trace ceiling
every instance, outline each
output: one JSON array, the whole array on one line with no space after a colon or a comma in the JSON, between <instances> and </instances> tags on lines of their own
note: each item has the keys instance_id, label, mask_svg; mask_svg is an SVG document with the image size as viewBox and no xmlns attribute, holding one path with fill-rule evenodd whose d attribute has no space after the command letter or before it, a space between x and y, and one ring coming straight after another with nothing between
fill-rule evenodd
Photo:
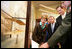
<instances>
[{"instance_id":1,"label":"ceiling","mask_svg":"<svg viewBox=\"0 0 72 49\"><path fill-rule=\"evenodd\" d=\"M56 10L56 7L60 5L61 5L61 1L32 1L34 5L36 8L36 9L40 10L39 9L43 10L57 14L58 14ZM52 10L53 9L55 10Z\"/></svg>"},{"instance_id":2,"label":"ceiling","mask_svg":"<svg viewBox=\"0 0 72 49\"><path fill-rule=\"evenodd\" d=\"M61 4L61 1L33 1L34 4L36 8L39 8L40 7L39 4L42 4L48 7L57 8L55 7Z\"/></svg>"},{"instance_id":3,"label":"ceiling","mask_svg":"<svg viewBox=\"0 0 72 49\"><path fill-rule=\"evenodd\" d=\"M58 13L56 9L57 6L61 5L61 1L32 1L33 5L35 8L36 14L36 18L38 18L43 14L41 13L45 13L49 16L52 15L56 18L57 18L59 14Z\"/></svg>"}]
</instances>

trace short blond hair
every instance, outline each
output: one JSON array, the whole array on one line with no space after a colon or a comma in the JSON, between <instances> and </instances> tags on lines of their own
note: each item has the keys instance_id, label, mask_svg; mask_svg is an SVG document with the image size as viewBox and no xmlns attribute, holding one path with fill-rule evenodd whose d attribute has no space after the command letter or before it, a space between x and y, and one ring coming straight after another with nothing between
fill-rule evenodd
<instances>
[{"instance_id":1,"label":"short blond hair","mask_svg":"<svg viewBox=\"0 0 72 49\"><path fill-rule=\"evenodd\" d=\"M49 15L43 15L42 14L41 19L46 19L47 22L48 16Z\"/></svg>"}]
</instances>

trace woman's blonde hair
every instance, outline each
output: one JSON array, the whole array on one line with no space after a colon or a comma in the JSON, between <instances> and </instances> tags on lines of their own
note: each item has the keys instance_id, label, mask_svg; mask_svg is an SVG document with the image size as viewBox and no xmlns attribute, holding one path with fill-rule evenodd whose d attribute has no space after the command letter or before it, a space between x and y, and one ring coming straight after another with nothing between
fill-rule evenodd
<instances>
[{"instance_id":1,"label":"woman's blonde hair","mask_svg":"<svg viewBox=\"0 0 72 49\"><path fill-rule=\"evenodd\" d=\"M48 15L42 15L40 19L46 19L47 22L48 16Z\"/></svg>"}]
</instances>

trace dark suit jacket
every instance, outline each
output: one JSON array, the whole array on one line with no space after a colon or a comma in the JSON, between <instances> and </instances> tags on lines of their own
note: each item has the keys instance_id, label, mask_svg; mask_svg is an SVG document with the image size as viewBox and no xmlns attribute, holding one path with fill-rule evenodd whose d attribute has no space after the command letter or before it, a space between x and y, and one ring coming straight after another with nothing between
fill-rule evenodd
<instances>
[{"instance_id":1,"label":"dark suit jacket","mask_svg":"<svg viewBox=\"0 0 72 49\"><path fill-rule=\"evenodd\" d=\"M55 24L53 33L52 32L51 24L48 24L48 32L50 36L49 35L49 39L52 35L56 30L58 28L58 24L56 22Z\"/></svg>"},{"instance_id":2,"label":"dark suit jacket","mask_svg":"<svg viewBox=\"0 0 72 49\"><path fill-rule=\"evenodd\" d=\"M48 25L46 25L44 29L42 29L40 24L38 23L37 23L34 30L32 35L32 39L39 44L42 44L40 43L45 42L46 36L46 31L48 31Z\"/></svg>"},{"instance_id":3,"label":"dark suit jacket","mask_svg":"<svg viewBox=\"0 0 72 49\"><path fill-rule=\"evenodd\" d=\"M58 26L61 25L62 21L62 16L60 15L57 19L56 17L56 21Z\"/></svg>"},{"instance_id":4,"label":"dark suit jacket","mask_svg":"<svg viewBox=\"0 0 72 49\"><path fill-rule=\"evenodd\" d=\"M60 24L56 22L54 28L53 32L52 33L51 24L48 25L48 33L50 33L49 36L50 34L49 38L52 36L57 29ZM57 44L53 47L58 48L59 48L59 46ZM58 20L59 20L59 19L58 18Z\"/></svg>"},{"instance_id":5,"label":"dark suit jacket","mask_svg":"<svg viewBox=\"0 0 72 49\"><path fill-rule=\"evenodd\" d=\"M66 39L65 42L65 44L66 42L65 47L70 48L71 48L71 12L70 12L66 14L66 16L62 22L62 23L55 32L48 41L49 46L52 47L58 43L62 38L65 39ZM68 43L69 43L69 44L68 45Z\"/></svg>"}]
</instances>

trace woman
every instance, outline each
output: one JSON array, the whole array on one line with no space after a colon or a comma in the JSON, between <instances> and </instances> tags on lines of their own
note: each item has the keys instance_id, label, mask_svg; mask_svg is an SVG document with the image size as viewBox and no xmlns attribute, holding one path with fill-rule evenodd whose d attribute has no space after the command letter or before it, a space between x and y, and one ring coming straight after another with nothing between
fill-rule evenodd
<instances>
[{"instance_id":1,"label":"woman","mask_svg":"<svg viewBox=\"0 0 72 49\"><path fill-rule=\"evenodd\" d=\"M46 19L47 19L45 15L44 14L41 18L41 20L35 27L34 31L33 32L32 39L40 45L46 42L49 36L47 35L49 34L48 31L48 25L46 23Z\"/></svg>"}]
</instances>

